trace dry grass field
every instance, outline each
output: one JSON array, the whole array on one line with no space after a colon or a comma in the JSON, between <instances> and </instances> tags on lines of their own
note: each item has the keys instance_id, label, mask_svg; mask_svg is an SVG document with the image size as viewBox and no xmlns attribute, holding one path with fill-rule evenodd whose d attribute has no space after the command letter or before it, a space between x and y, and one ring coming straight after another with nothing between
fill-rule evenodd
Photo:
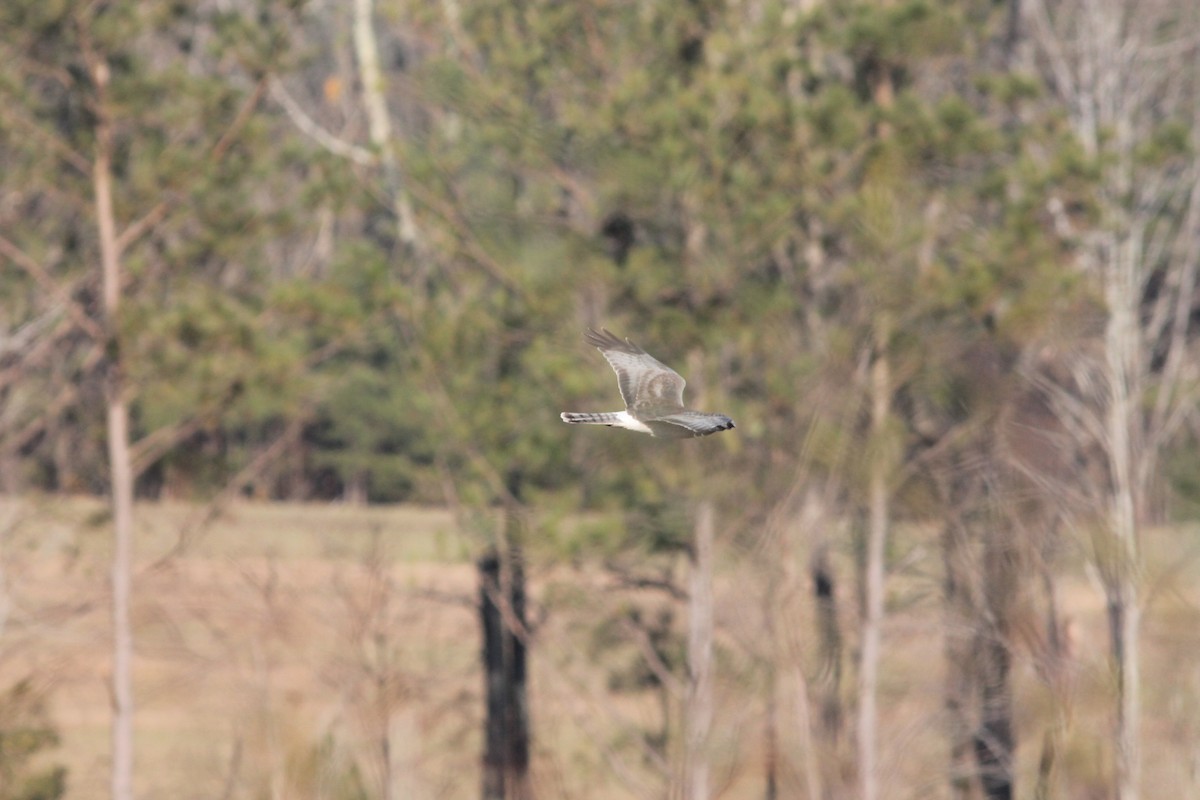
<instances>
[{"instance_id":1,"label":"dry grass field","mask_svg":"<svg viewBox=\"0 0 1200 800\"><path fill-rule=\"evenodd\" d=\"M138 509L136 603L137 792L143 798L342 798L356 780L374 797L389 780L397 798L478 797L478 751L482 704L472 547L442 509L237 504L166 561L193 509L183 504L142 504ZM0 500L0 688L30 674L45 692L63 744L47 757L68 765L70 798L107 796L109 624L106 594L109 541L105 505L91 499L31 498ZM652 692L615 692L609 687L613 665L637 658L636 648L597 654L593 630L605 615L629 603L662 603L650 593L616 592L598 567L573 566L532 547L529 568L537 629L530 663L536 782L540 798L660 797L663 784L651 757L633 744L635 731L659 726L659 704ZM786 633L778 644L763 636L761 587L754 556L726 547L717 579L718 707L713 746L714 776L724 798L761 798L766 664L774 665L784 796L803 796L806 755L799 687L818 670L804 647L813 627L802 591L780 599ZM1148 601L1144 646L1146 797L1200 797L1200 529L1155 531L1146 540ZM938 556L933 535L911 529L895 542L881 702L886 797L945 797L945 753L940 719L941 629ZM1102 600L1080 559L1060 587L1075 654L1067 702L1039 681L1022 642L1015 657L1020 786L1032 788L1043 736L1057 724L1064 733L1062 764L1066 797L1105 797L1109 677ZM849 627L853 617L853 586L844 579L840 599ZM796 574L803 577L803 536L796 533ZM850 576L849 547L837 555L843 575Z\"/></svg>"}]
</instances>

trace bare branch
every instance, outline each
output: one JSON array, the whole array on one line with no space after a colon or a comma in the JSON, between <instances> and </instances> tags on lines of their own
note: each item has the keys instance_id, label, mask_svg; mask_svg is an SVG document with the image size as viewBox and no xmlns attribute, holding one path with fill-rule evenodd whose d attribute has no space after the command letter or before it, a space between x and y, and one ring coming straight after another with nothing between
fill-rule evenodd
<instances>
[{"instance_id":1,"label":"bare branch","mask_svg":"<svg viewBox=\"0 0 1200 800\"><path fill-rule=\"evenodd\" d=\"M56 306L48 310L39 316L26 322L10 334L6 335L0 331L0 357L15 352L28 352L33 345L35 339L60 318L62 306Z\"/></svg>"},{"instance_id":2,"label":"bare branch","mask_svg":"<svg viewBox=\"0 0 1200 800\"><path fill-rule=\"evenodd\" d=\"M686 687L671 671L654 647L647 631L641 626L636 624L628 618L622 618L619 623L622 630L627 633L639 650L647 666L658 680L675 698L680 699L685 697L687 692Z\"/></svg>"},{"instance_id":3,"label":"bare branch","mask_svg":"<svg viewBox=\"0 0 1200 800\"><path fill-rule=\"evenodd\" d=\"M494 581L486 580L482 587L488 598L499 611L507 629L524 645L529 647L533 639L533 632L530 627L519 619L506 593L501 591Z\"/></svg>"},{"instance_id":4,"label":"bare branch","mask_svg":"<svg viewBox=\"0 0 1200 800\"><path fill-rule=\"evenodd\" d=\"M205 505L192 513L181 527L176 542L170 550L150 566L149 570L160 569L187 550L201 530L219 516L224 509L241 491L244 486L255 478L294 443L312 416L312 409L304 409L297 412L276 439L227 481L223 489Z\"/></svg>"},{"instance_id":5,"label":"bare branch","mask_svg":"<svg viewBox=\"0 0 1200 800\"><path fill-rule=\"evenodd\" d=\"M260 103L266 92L268 77L264 76L256 85L254 90L242 105L226 129L213 145L209 153L212 163L219 163ZM178 208L182 201L181 195L173 194L161 200L119 234L116 239L118 254L123 251L165 219Z\"/></svg>"},{"instance_id":6,"label":"bare branch","mask_svg":"<svg viewBox=\"0 0 1200 800\"><path fill-rule=\"evenodd\" d=\"M616 583L606 588L610 591L628 589L651 589L664 592L673 599L681 601L687 601L688 593L666 578L657 578L632 575L609 563L608 569L615 574Z\"/></svg>"},{"instance_id":7,"label":"bare branch","mask_svg":"<svg viewBox=\"0 0 1200 800\"><path fill-rule=\"evenodd\" d=\"M298 129L332 154L348 159L361 166L374 166L380 161L374 153L337 137L321 126L307 114L297 101L291 96L278 78L272 77L269 84L270 97L281 106Z\"/></svg>"},{"instance_id":8,"label":"bare branch","mask_svg":"<svg viewBox=\"0 0 1200 800\"><path fill-rule=\"evenodd\" d=\"M60 286L43 266L35 259L27 254L7 238L0 233L0 254L6 257L32 277L45 292L56 299L65 307L75 323L90 336L97 341L104 340L104 334L101 328L88 314L81 304L71 298L68 292Z\"/></svg>"},{"instance_id":9,"label":"bare branch","mask_svg":"<svg viewBox=\"0 0 1200 800\"><path fill-rule=\"evenodd\" d=\"M463 447L466 456L476 467L496 496L501 499L508 505L519 505L517 499L512 495L499 471L492 465L485 454L478 448L464 440ZM418 357L424 362L424 372L427 377L426 383L428 390L438 398L437 408L448 418L447 422L451 425L462 426L463 420L450 394L446 389L439 376L439 372L429 361L429 353L422 348Z\"/></svg>"},{"instance_id":10,"label":"bare branch","mask_svg":"<svg viewBox=\"0 0 1200 800\"><path fill-rule=\"evenodd\" d=\"M1075 81L1064 51L1063 45L1055 31L1046 8L1044 0L1027 0L1021 4L1026 16L1031 22L1036 41L1041 47L1049 62L1054 81L1061 96L1067 98L1074 97L1076 93Z\"/></svg>"},{"instance_id":11,"label":"bare branch","mask_svg":"<svg viewBox=\"0 0 1200 800\"><path fill-rule=\"evenodd\" d=\"M5 113L5 118L16 123L26 130L40 144L46 144L82 175L90 175L92 166L88 158L73 148L61 137L52 133L50 129L38 125L25 114L20 103L12 100L4 103Z\"/></svg>"},{"instance_id":12,"label":"bare branch","mask_svg":"<svg viewBox=\"0 0 1200 800\"><path fill-rule=\"evenodd\" d=\"M1200 265L1200 164L1192 164L1193 178L1186 215L1178 237L1182 240L1179 269L1171 276L1173 300L1166 357L1148 428L1148 451L1155 452L1165 442L1182 419L1180 393L1189 366L1194 366L1188 355L1188 327L1197 284L1197 270ZM1196 123L1200 125L1200 105L1195 112ZM1194 130L1194 139L1200 140L1200 130ZM1143 473L1139 477L1144 482L1150 476Z\"/></svg>"},{"instance_id":13,"label":"bare branch","mask_svg":"<svg viewBox=\"0 0 1200 800\"><path fill-rule=\"evenodd\" d=\"M199 412L187 419L158 428L131 446L131 457L134 474L139 476L172 449L211 423L218 417L221 410L227 405L227 400Z\"/></svg>"}]
</instances>

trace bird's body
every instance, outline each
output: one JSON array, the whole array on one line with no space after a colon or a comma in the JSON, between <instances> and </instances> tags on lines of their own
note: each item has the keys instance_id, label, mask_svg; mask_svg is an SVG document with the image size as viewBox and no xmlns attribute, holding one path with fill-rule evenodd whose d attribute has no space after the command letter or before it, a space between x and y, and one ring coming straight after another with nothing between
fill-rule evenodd
<instances>
[{"instance_id":1,"label":"bird's body","mask_svg":"<svg viewBox=\"0 0 1200 800\"><path fill-rule=\"evenodd\" d=\"M563 412L560 417L569 424L595 424L623 428L661 438L684 438L704 436L735 427L733 420L726 415L689 410L684 407L682 397L686 383L680 375L629 341L618 338L606 329L597 332L590 329L585 336L586 341L598 348L617 374L619 388L627 409L616 412Z\"/></svg>"}]
</instances>

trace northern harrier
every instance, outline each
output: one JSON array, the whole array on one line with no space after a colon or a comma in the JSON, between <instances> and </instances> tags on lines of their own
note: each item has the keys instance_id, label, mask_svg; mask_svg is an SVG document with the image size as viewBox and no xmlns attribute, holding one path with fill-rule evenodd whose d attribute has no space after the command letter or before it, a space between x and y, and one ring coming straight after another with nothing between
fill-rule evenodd
<instances>
[{"instance_id":1,"label":"northern harrier","mask_svg":"<svg viewBox=\"0 0 1200 800\"><path fill-rule=\"evenodd\" d=\"M587 341L598 348L617 374L620 392L627 408L623 411L598 413L578 412L562 412L561 417L564 422L575 424L595 424L620 427L662 438L683 438L704 436L735 427L733 420L726 415L688 410L683 405L684 378L627 339L622 340L604 328L599 332L589 329L585 335Z\"/></svg>"}]
</instances>

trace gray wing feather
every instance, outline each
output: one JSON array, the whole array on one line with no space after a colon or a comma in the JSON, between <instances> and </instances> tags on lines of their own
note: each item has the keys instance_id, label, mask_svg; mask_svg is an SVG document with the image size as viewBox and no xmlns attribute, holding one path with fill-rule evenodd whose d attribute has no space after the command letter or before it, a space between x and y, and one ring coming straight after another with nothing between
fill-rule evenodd
<instances>
[{"instance_id":1,"label":"gray wing feather","mask_svg":"<svg viewBox=\"0 0 1200 800\"><path fill-rule=\"evenodd\" d=\"M691 411L681 411L644 420L646 424L654 431L654 435L663 438L678 438L699 437L734 428L733 420L724 415Z\"/></svg>"},{"instance_id":2,"label":"gray wing feather","mask_svg":"<svg viewBox=\"0 0 1200 800\"><path fill-rule=\"evenodd\" d=\"M683 408L683 393L686 383L680 375L626 339L622 340L606 329L600 331L588 330L584 338L599 350L617 374L620 391L627 408L636 416L638 411L654 411L664 413Z\"/></svg>"}]
</instances>

